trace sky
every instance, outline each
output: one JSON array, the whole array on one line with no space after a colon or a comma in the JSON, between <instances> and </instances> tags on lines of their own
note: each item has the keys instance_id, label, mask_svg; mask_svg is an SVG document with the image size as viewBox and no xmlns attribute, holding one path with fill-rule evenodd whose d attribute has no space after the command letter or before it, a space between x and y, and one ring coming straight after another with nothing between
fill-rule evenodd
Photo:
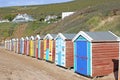
<instances>
[{"instance_id":1,"label":"sky","mask_svg":"<svg viewBox=\"0 0 120 80\"><path fill-rule=\"evenodd\" d=\"M41 5L45 4L58 3L62 2L73 1L71 0L0 0L0 7L5 7L12 6L16 6L29 5Z\"/></svg>"}]
</instances>

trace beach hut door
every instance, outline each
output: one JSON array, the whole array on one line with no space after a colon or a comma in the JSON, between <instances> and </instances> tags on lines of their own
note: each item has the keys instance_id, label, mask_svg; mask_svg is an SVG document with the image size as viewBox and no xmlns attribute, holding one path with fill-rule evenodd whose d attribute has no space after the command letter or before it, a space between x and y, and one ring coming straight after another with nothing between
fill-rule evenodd
<instances>
[{"instance_id":1,"label":"beach hut door","mask_svg":"<svg viewBox=\"0 0 120 80\"><path fill-rule=\"evenodd\" d=\"M46 60L49 60L49 40L47 40L46 48L47 46L46 53Z\"/></svg>"},{"instance_id":2,"label":"beach hut door","mask_svg":"<svg viewBox=\"0 0 120 80\"><path fill-rule=\"evenodd\" d=\"M84 75L87 75L87 42L85 41L77 41L77 72Z\"/></svg>"}]
</instances>

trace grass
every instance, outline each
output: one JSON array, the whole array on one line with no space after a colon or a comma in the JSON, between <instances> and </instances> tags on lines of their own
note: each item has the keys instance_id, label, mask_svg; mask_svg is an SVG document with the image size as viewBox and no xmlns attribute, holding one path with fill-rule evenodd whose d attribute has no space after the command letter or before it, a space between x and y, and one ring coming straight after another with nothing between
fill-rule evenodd
<instances>
[{"instance_id":1,"label":"grass","mask_svg":"<svg viewBox=\"0 0 120 80\"><path fill-rule=\"evenodd\" d=\"M75 11L77 12L73 15L68 17L63 20L58 21L58 23L49 24L42 22L36 21L34 22L24 23L25 25L23 26L19 25L21 24L6 23L0 24L0 30L2 30L0 33L0 35L4 37L4 38L9 37L14 34L18 32L15 32L16 31L18 31L18 29L21 29L17 27L23 27L25 26L25 29L22 31L21 36L27 36L39 34L44 35L48 33L57 33L61 32L66 33L77 33L81 30L88 31L106 31L110 30L114 32L115 34L120 35L120 27L119 29L120 23L119 24L120 18L119 16L120 12L120 10L119 12L120 6L120 1L118 0L81 0L75 0L75 1L64 3L57 4L43 5L35 6L31 6L23 7L25 6L19 7L12 7L0 8L0 16L4 17L11 14L11 15L15 15L19 13L25 13L30 14L35 18L39 20L42 17L46 17L44 16L52 14L56 15L61 16L61 13L65 11ZM115 20L109 21L107 21L106 24L101 25L99 24L103 22L102 21L106 20L110 17L111 17ZM10 32L12 33L9 35L10 29L14 29L14 33ZM116 13L116 15L114 15L113 11L116 10L117 8L118 10ZM118 16L119 17L114 17L114 16Z\"/></svg>"}]
</instances>

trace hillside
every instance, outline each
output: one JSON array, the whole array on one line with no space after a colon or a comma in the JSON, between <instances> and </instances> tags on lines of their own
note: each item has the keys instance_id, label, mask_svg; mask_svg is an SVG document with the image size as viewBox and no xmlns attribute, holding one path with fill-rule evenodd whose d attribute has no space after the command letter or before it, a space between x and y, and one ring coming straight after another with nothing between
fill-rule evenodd
<instances>
[{"instance_id":1,"label":"hillside","mask_svg":"<svg viewBox=\"0 0 120 80\"><path fill-rule=\"evenodd\" d=\"M89 31L107 31L109 30L120 36L120 22L119 24L120 18L120 1L118 0L91 0L75 0L75 1L64 3L59 4L55 4L36 6L18 7L14 7L0 8L0 16L4 17L8 15L15 15L19 13L25 13L33 15L33 17L34 17L39 20L40 18L45 16L49 14L54 14L60 16L61 16L61 12L66 11L75 11L77 12L73 15L68 17L63 20L61 20L56 23L50 24L44 23L38 22L40 21L26 23L18 24L11 23L5 24L0 24L0 29L3 30L0 35L4 37L4 38L9 37L18 37L18 35L20 36L19 37L23 36L27 36L39 34L44 35L48 33L56 33L60 32L67 33L76 33L80 31L80 30ZM10 30L12 32L10 36L9 34ZM3 32L6 32L6 34L3 34ZM4 30L3 28L4 26ZM17 35L15 34L19 34Z\"/></svg>"}]
</instances>

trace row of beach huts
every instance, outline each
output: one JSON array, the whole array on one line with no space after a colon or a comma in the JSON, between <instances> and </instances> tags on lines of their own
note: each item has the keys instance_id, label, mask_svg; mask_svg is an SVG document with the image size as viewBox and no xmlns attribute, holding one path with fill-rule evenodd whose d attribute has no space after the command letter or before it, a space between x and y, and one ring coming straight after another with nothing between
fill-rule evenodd
<instances>
[{"instance_id":1,"label":"row of beach huts","mask_svg":"<svg viewBox=\"0 0 120 80\"><path fill-rule=\"evenodd\" d=\"M77 34L65 34L61 33L55 34L48 34L44 36L36 35L38 36L24 37L23 39L23 37L19 39L15 38L9 40L5 40L5 48L10 51L14 51L15 53L22 54L29 56L34 57L38 59L44 60L55 63L57 65L66 68L73 68L75 72L85 76L94 77L99 76L103 76L107 75L111 73L116 69L118 68L118 65L113 61L118 61L119 57L119 37L110 31L102 32L89 32L81 31Z\"/></svg>"}]
</instances>

